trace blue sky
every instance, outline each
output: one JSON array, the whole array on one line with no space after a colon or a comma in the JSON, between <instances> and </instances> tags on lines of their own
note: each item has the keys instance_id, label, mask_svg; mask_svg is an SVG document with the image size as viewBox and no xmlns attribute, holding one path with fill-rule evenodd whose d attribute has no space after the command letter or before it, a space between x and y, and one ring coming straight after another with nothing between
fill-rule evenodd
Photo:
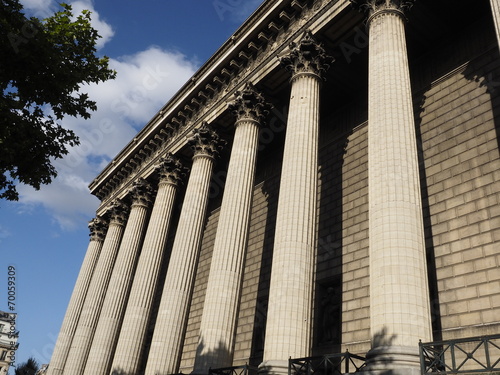
<instances>
[{"instance_id":1,"label":"blue sky","mask_svg":"<svg viewBox=\"0 0 500 375\"><path fill-rule=\"evenodd\" d=\"M72 149L66 158L55 163L60 176L51 184L37 191L27 187L18 187L20 194L19 202L0 201L0 310L7 310L7 266L14 265L17 273L16 311L18 315L17 328L20 332L17 362L24 362L32 355L40 364L49 362L61 323L88 244L87 222L94 216L99 201L90 194L87 187L92 180L158 110L222 44L260 4L263 0L101 0L68 1L76 12L82 9L90 9L93 13L93 24L102 37L99 43L99 54L111 57L110 65L119 73L116 80L84 88L97 103L98 109L90 120L67 118L62 125L73 130L81 137L82 145ZM27 12L40 18L46 17L58 9L56 0L21 0Z\"/></svg>"}]
</instances>

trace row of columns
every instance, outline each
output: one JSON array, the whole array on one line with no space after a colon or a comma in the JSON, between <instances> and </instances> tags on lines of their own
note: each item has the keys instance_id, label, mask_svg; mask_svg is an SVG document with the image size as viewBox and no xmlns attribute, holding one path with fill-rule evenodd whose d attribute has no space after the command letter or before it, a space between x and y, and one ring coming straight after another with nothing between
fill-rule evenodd
<instances>
[{"instance_id":1,"label":"row of columns","mask_svg":"<svg viewBox=\"0 0 500 375\"><path fill-rule=\"evenodd\" d=\"M107 229L107 223L101 219L96 218L89 223L90 235L90 241L69 303L58 337L50 363L50 372L54 374L62 374L77 325L85 300L95 267L100 255Z\"/></svg>"},{"instance_id":2,"label":"row of columns","mask_svg":"<svg viewBox=\"0 0 500 375\"><path fill-rule=\"evenodd\" d=\"M157 287L157 283L164 257L164 253L172 217L176 194L185 174L185 169L179 161L170 154L166 158L162 159L157 169L159 177L158 189L146 235L137 267L119 337L113 357L112 367L115 371L124 374L133 374L137 372L142 359L143 348L146 342L149 320Z\"/></svg>"},{"instance_id":3,"label":"row of columns","mask_svg":"<svg viewBox=\"0 0 500 375\"><path fill-rule=\"evenodd\" d=\"M418 340L432 340L417 148L405 35L405 12L413 1L395 0L350 0L366 13L369 36L369 113L368 126L370 301L372 349L368 355L368 369L409 374L419 371ZM159 166L160 183L147 228L151 188L142 180L132 190L133 203L127 220L127 209L119 202L110 212L106 238L102 219L91 222L91 241L64 320L49 369L49 374L81 375L135 374L139 370L157 284L176 194L185 171L176 158L170 155ZM307 32L299 42L290 46L290 53L281 62L291 73L291 93L279 196L263 362L261 372L286 373L288 357L303 357L311 355L312 307L317 225L318 143L320 89L324 74L332 60ZM258 134L269 106L250 84L236 95L230 107L236 117L234 138L213 253L202 318L194 373L206 373L208 368L231 366L248 232L258 145ZM210 180L215 160L222 142L211 128L205 125L195 131L189 142L194 152L191 170L171 254L145 371L146 375L170 374L178 371L206 213ZM495 14L499 13L498 4L493 0Z\"/></svg>"},{"instance_id":4,"label":"row of columns","mask_svg":"<svg viewBox=\"0 0 500 375\"><path fill-rule=\"evenodd\" d=\"M259 129L263 118L266 114L268 106L263 97L253 89L252 85L247 85L242 92L236 93L236 101L230 105L237 119L234 140L231 154L215 240L200 329L198 348L193 373L206 373L209 367L226 367L232 365L232 351L236 329L236 322L248 233L258 147Z\"/></svg>"},{"instance_id":5,"label":"row of columns","mask_svg":"<svg viewBox=\"0 0 500 375\"><path fill-rule=\"evenodd\" d=\"M111 276L111 271L115 262L123 235L129 211L129 207L118 200L111 209L109 214L110 218L109 225L96 266L93 273L92 278L87 291L85 301L82 307L76 328L72 335L73 336L63 370L59 370L62 374L82 374L85 366L95 330Z\"/></svg>"},{"instance_id":6,"label":"row of columns","mask_svg":"<svg viewBox=\"0 0 500 375\"><path fill-rule=\"evenodd\" d=\"M180 359L185 327L187 323L191 295L194 283L196 269L202 237L206 210L208 202L209 186L215 159L221 146L221 141L215 132L206 126L196 131L190 143L194 151L193 162L185 197L173 246L157 318L146 367L146 374L176 373ZM114 363L113 370L117 367Z\"/></svg>"}]
</instances>

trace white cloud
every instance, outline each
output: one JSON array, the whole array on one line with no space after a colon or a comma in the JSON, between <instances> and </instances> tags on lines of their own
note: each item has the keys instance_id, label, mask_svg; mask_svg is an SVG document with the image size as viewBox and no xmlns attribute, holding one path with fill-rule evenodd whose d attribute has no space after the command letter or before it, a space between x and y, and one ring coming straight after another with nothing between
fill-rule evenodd
<instances>
[{"instance_id":1,"label":"white cloud","mask_svg":"<svg viewBox=\"0 0 500 375\"><path fill-rule=\"evenodd\" d=\"M97 85L90 85L81 90L89 93L91 99L97 102L98 109L89 120L68 118L63 121L64 127L74 130L81 140L81 146L71 148L69 153L65 158L54 162L59 174L52 184L43 187L38 191L26 186L19 186L20 200L25 210L41 205L51 213L55 221L64 229L69 230L92 218L98 205L98 199L90 195L87 187L92 180L116 155L181 86L193 75L197 62L190 61L186 56L174 51L166 51L154 46L132 55L110 60L110 66L117 71L117 79Z\"/></svg>"},{"instance_id":2,"label":"white cloud","mask_svg":"<svg viewBox=\"0 0 500 375\"><path fill-rule=\"evenodd\" d=\"M74 181L82 178L78 175L61 173L53 183L40 189L40 191L35 191L31 188L26 186L19 186L20 197L20 202L24 205L33 208L42 205L53 218L56 223L64 230L73 230L91 218L98 205L98 201L96 197L91 196L84 181Z\"/></svg>"},{"instance_id":3,"label":"white cloud","mask_svg":"<svg viewBox=\"0 0 500 375\"><path fill-rule=\"evenodd\" d=\"M165 103L165 98L170 98L194 73L196 66L196 62L190 62L182 53L161 50L155 46L131 56L127 56L111 61L111 67L119 72L118 81L106 83L99 91L103 97L110 96L114 98L111 104L113 110L121 117L128 117L141 124L148 120L155 111Z\"/></svg>"},{"instance_id":4,"label":"white cloud","mask_svg":"<svg viewBox=\"0 0 500 375\"><path fill-rule=\"evenodd\" d=\"M97 30L101 38L97 40L96 46L98 50L103 47L106 43L110 41L114 34L114 31L110 25L101 19L100 15L94 8L92 1L88 0L79 0L77 1L68 1L67 3L71 5L73 15L77 16L84 10L89 10L91 13L91 24L93 28ZM51 0L21 0L21 3L25 9L29 14L41 19L42 19L52 16L57 11L61 9L57 1Z\"/></svg>"},{"instance_id":5,"label":"white cloud","mask_svg":"<svg viewBox=\"0 0 500 375\"><path fill-rule=\"evenodd\" d=\"M76 15L80 14L84 10L89 10L91 13L91 24L94 29L97 30L101 38L97 40L96 47L98 49L102 48L108 41L110 41L114 34L114 32L111 26L101 19L99 14L95 10L91 1L72 1L70 3L72 7L73 14Z\"/></svg>"},{"instance_id":6,"label":"white cloud","mask_svg":"<svg viewBox=\"0 0 500 375\"><path fill-rule=\"evenodd\" d=\"M42 19L51 16L57 8L57 3L52 0L22 0L20 1L24 8L26 10L32 15Z\"/></svg>"}]
</instances>

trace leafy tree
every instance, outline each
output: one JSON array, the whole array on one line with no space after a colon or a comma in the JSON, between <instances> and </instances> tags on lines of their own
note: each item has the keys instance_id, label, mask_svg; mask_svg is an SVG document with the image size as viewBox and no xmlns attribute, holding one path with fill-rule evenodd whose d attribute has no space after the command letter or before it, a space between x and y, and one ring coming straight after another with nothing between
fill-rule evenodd
<instances>
[{"instance_id":1,"label":"leafy tree","mask_svg":"<svg viewBox=\"0 0 500 375\"><path fill-rule=\"evenodd\" d=\"M68 153L67 147L77 145L79 141L73 131L64 128L60 123L64 116L80 116L86 119L90 117L90 111L96 110L96 104L87 94L80 91L83 85L100 82L115 78L116 73L108 67L109 58L96 56L96 42L100 37L90 24L91 17L89 11L84 11L77 17L73 17L71 5L61 4L62 10L47 19L41 20L35 17L27 18L18 0L0 0L0 89L0 197L9 200L18 200L18 193L15 186L17 182L29 185L38 190L42 184L49 184L58 173L52 164L53 159L61 158Z\"/></svg>"},{"instance_id":2,"label":"leafy tree","mask_svg":"<svg viewBox=\"0 0 500 375\"><path fill-rule=\"evenodd\" d=\"M18 366L17 364L14 375L35 375L38 370L39 370L39 365L37 361L32 357L30 357L26 362L20 363Z\"/></svg>"}]
</instances>

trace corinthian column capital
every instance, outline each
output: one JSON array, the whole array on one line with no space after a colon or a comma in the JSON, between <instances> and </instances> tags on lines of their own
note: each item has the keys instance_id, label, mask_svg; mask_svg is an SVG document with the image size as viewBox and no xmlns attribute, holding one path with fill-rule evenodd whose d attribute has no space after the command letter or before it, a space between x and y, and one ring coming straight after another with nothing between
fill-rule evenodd
<instances>
[{"instance_id":1,"label":"corinthian column capital","mask_svg":"<svg viewBox=\"0 0 500 375\"><path fill-rule=\"evenodd\" d=\"M219 154L226 142L220 138L216 132L212 128L208 123L204 122L200 128L194 129L191 137L188 141L188 143L194 152L194 156L206 156L211 158L215 158Z\"/></svg>"},{"instance_id":2,"label":"corinthian column capital","mask_svg":"<svg viewBox=\"0 0 500 375\"><path fill-rule=\"evenodd\" d=\"M182 164L179 159L175 157L172 153L168 153L165 157L160 159L158 166L157 165L156 170L160 178L160 182L166 182L171 184L175 186L179 186L182 182L186 174L187 170Z\"/></svg>"},{"instance_id":3,"label":"corinthian column capital","mask_svg":"<svg viewBox=\"0 0 500 375\"><path fill-rule=\"evenodd\" d=\"M253 120L259 123L261 123L271 108L271 105L266 102L262 94L257 91L251 83L247 83L242 90L235 93L235 98L233 102L229 103L228 107L237 119L237 122L241 120Z\"/></svg>"},{"instance_id":4,"label":"corinthian column capital","mask_svg":"<svg viewBox=\"0 0 500 375\"><path fill-rule=\"evenodd\" d=\"M129 192L131 196L132 200L132 205L142 205L147 207L151 204L152 200L153 189L151 185L143 178L139 178L138 180L134 182L132 187Z\"/></svg>"},{"instance_id":5,"label":"corinthian column capital","mask_svg":"<svg viewBox=\"0 0 500 375\"><path fill-rule=\"evenodd\" d=\"M414 4L415 0L350 0L353 5L361 11L365 12L368 18L368 23L376 16L385 13L394 13L399 15L405 19L405 12L409 10Z\"/></svg>"},{"instance_id":6,"label":"corinthian column capital","mask_svg":"<svg viewBox=\"0 0 500 375\"><path fill-rule=\"evenodd\" d=\"M110 208L107 212L110 221L119 225L124 225L127 220L130 208L126 203L119 199L113 201Z\"/></svg>"},{"instance_id":7,"label":"corinthian column capital","mask_svg":"<svg viewBox=\"0 0 500 375\"><path fill-rule=\"evenodd\" d=\"M290 47L291 51L288 56L281 58L280 62L288 71L292 72L292 80L299 75L313 75L319 78L324 78L323 76L326 71L334 61L334 58L326 54L323 46L314 39L310 31L306 31L300 41L297 43L291 42Z\"/></svg>"},{"instance_id":8,"label":"corinthian column capital","mask_svg":"<svg viewBox=\"0 0 500 375\"><path fill-rule=\"evenodd\" d=\"M100 217L97 217L89 221L88 227L90 231L89 237L90 236L90 241L104 241L108 225L107 221Z\"/></svg>"}]
</instances>

